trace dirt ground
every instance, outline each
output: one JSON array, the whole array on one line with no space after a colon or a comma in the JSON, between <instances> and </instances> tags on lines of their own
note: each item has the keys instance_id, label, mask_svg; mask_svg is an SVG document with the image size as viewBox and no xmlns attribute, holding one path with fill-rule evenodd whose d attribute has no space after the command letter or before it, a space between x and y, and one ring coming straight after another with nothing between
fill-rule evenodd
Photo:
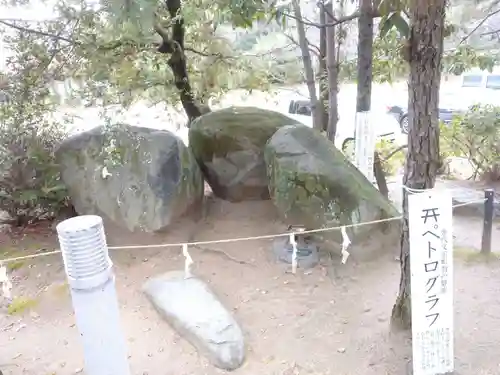
<instances>
[{"instance_id":1,"label":"dirt ground","mask_svg":"<svg viewBox=\"0 0 500 375\"><path fill-rule=\"evenodd\" d=\"M410 346L406 336L389 334L389 315L396 296L400 275L396 245L382 249L384 254L368 260L353 255L344 267L335 260L332 273L331 260L323 260L321 265L307 272L300 271L295 275L286 272L288 266L272 262L270 240L213 245L208 249L191 248L196 274L209 283L241 324L247 340L247 358L243 367L234 372L241 375L268 374L298 375L307 374L358 375L405 375L409 366ZM82 372L83 356L60 255L53 255L18 264L12 270L15 297L24 296L37 303L30 309L10 316L4 308L0 313L0 368L4 374L64 375ZM141 292L141 285L148 277L184 267L179 247L141 250L118 250L110 253L115 265L122 324L129 351L132 375L209 375L223 373L213 367L159 318ZM468 218L455 218L456 349L457 375L500 374L498 347L500 341L500 263L492 259L486 263L471 255L480 243L482 222ZM249 236L284 232L285 226L278 220L270 202L251 202L236 204L216 201L210 211L210 219L196 225L188 222L179 223L169 234L150 236L126 233L106 225L109 245L180 242L195 238L199 240ZM1 238L0 249L13 255L44 249L50 250L57 246L54 231L49 229L46 235L37 234L15 239ZM494 246L500 252L500 229L495 228ZM222 251L249 264L240 264L214 251Z\"/></svg>"}]
</instances>

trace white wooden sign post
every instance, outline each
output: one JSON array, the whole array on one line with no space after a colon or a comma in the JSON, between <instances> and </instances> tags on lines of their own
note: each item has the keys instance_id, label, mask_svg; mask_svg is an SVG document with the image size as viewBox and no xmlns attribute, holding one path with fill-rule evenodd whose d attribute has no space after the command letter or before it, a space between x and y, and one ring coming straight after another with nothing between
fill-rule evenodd
<instances>
[{"instance_id":1,"label":"white wooden sign post","mask_svg":"<svg viewBox=\"0 0 500 375\"><path fill-rule=\"evenodd\" d=\"M454 329L453 306L453 248L452 225L452 198L450 192L430 190L425 192L409 195L408 199L410 252L412 309L412 329L413 367L414 375L436 375L452 372L454 367Z\"/></svg>"},{"instance_id":2,"label":"white wooden sign post","mask_svg":"<svg viewBox=\"0 0 500 375\"><path fill-rule=\"evenodd\" d=\"M373 165L376 140L375 132L375 128L370 120L371 116L370 112L357 112L355 119L355 165L366 177L370 183L374 181Z\"/></svg>"}]
</instances>

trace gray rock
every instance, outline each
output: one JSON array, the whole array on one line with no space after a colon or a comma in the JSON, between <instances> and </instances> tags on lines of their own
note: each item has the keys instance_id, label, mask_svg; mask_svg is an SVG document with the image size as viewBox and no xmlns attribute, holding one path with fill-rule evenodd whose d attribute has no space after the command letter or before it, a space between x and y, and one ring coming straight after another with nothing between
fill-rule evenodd
<instances>
[{"instance_id":1,"label":"gray rock","mask_svg":"<svg viewBox=\"0 0 500 375\"><path fill-rule=\"evenodd\" d=\"M191 152L177 136L167 131L124 125L108 128L98 127L66 139L57 151L57 159L61 166L62 178L68 189L73 204L78 214L96 214L107 217L117 224L130 230L157 231L164 229L173 221L193 208L197 209L201 208L204 186L201 172ZM107 170L102 170L105 165Z\"/></svg>"},{"instance_id":2,"label":"gray rock","mask_svg":"<svg viewBox=\"0 0 500 375\"><path fill-rule=\"evenodd\" d=\"M294 225L302 225L308 228L331 227L375 220L396 216L398 212L365 177L325 136L305 126L291 125L280 128L270 139L265 149L265 159L267 164L271 197L279 212L287 223ZM381 227L377 225L352 228L356 234L366 233ZM331 235L340 239L340 233L331 232Z\"/></svg>"},{"instance_id":3,"label":"gray rock","mask_svg":"<svg viewBox=\"0 0 500 375\"><path fill-rule=\"evenodd\" d=\"M191 343L198 351L206 356L214 366L227 370L235 370L243 364L245 356L245 349L243 333L239 326L231 314L221 303L205 283L194 277L184 279L184 272L174 271L153 279L148 280L143 287L144 292L158 312L174 329Z\"/></svg>"},{"instance_id":4,"label":"gray rock","mask_svg":"<svg viewBox=\"0 0 500 375\"><path fill-rule=\"evenodd\" d=\"M266 170L263 154L266 143L276 130L285 125L290 125L298 122L280 113L263 109L250 107L232 107L202 115L192 123L189 132L189 144L203 172L208 183L217 197L234 202L248 200L262 200L269 199Z\"/></svg>"}]
</instances>

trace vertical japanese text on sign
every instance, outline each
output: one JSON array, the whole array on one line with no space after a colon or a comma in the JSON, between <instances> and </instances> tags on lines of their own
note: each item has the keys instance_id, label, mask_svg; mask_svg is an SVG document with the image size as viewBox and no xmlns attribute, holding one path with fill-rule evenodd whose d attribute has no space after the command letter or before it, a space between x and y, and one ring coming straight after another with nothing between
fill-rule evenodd
<instances>
[{"instance_id":1,"label":"vertical japanese text on sign","mask_svg":"<svg viewBox=\"0 0 500 375\"><path fill-rule=\"evenodd\" d=\"M375 150L376 137L375 134L375 129L371 120L372 117L370 112L357 112L355 119L355 158L354 163L359 170L363 173L370 182L373 182L374 178L373 169L373 157Z\"/></svg>"},{"instance_id":2,"label":"vertical japanese text on sign","mask_svg":"<svg viewBox=\"0 0 500 375\"><path fill-rule=\"evenodd\" d=\"M424 193L414 194L408 197L410 244L411 283L412 297L412 323L414 375L433 375L452 371L454 366L453 355L453 288L451 275L452 271L452 202L451 195L446 192L428 191Z\"/></svg>"}]
</instances>

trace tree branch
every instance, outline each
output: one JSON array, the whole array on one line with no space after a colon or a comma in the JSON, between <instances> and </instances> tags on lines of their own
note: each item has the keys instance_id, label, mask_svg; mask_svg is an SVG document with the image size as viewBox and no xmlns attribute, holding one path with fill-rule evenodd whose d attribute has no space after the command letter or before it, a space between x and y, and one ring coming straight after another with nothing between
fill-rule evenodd
<instances>
[{"instance_id":1,"label":"tree branch","mask_svg":"<svg viewBox=\"0 0 500 375\"><path fill-rule=\"evenodd\" d=\"M317 56L319 57L320 55L320 48L316 45L310 42L309 39L306 38L306 41L309 47L310 47L309 50Z\"/></svg>"},{"instance_id":2,"label":"tree branch","mask_svg":"<svg viewBox=\"0 0 500 375\"><path fill-rule=\"evenodd\" d=\"M481 20L465 37L463 37L459 44L459 45L466 41L469 37L477 31L488 19L497 14L500 13L500 9L498 9L490 13ZM481 34L481 36L490 35L498 32L498 30L496 31Z\"/></svg>"},{"instance_id":3,"label":"tree branch","mask_svg":"<svg viewBox=\"0 0 500 375\"><path fill-rule=\"evenodd\" d=\"M480 34L480 36L489 36L495 34L498 38L500 35L500 29L495 29L497 30L494 30L486 32Z\"/></svg>"},{"instance_id":4,"label":"tree branch","mask_svg":"<svg viewBox=\"0 0 500 375\"><path fill-rule=\"evenodd\" d=\"M320 56L320 52L318 47L310 42L306 37L306 41L309 47L309 51L318 57ZM296 46L300 46L299 42L292 36L287 34L288 33L282 33Z\"/></svg>"},{"instance_id":5,"label":"tree branch","mask_svg":"<svg viewBox=\"0 0 500 375\"><path fill-rule=\"evenodd\" d=\"M329 23L322 24L305 20L303 19L299 19L295 16L291 14L287 13L283 13L284 16L288 17L297 21L307 26L310 26L318 28L332 27L347 22L351 21L358 18L360 14L359 10L356 11L349 15L334 19L334 21ZM379 16L374 13L374 17Z\"/></svg>"},{"instance_id":6,"label":"tree branch","mask_svg":"<svg viewBox=\"0 0 500 375\"><path fill-rule=\"evenodd\" d=\"M9 21L0 20L0 24L2 24L8 27L13 28L19 31L25 32L47 37L55 40L59 40L67 42L73 44L76 42L72 40L67 38L60 35L52 34L32 29L17 25L15 23L7 22Z\"/></svg>"},{"instance_id":7,"label":"tree branch","mask_svg":"<svg viewBox=\"0 0 500 375\"><path fill-rule=\"evenodd\" d=\"M408 147L408 145L404 145L400 146L394 150L383 159L380 161L384 163L386 162L396 154L404 149Z\"/></svg>"},{"instance_id":8,"label":"tree branch","mask_svg":"<svg viewBox=\"0 0 500 375\"><path fill-rule=\"evenodd\" d=\"M20 31L46 37L55 40L63 41L76 46L81 46L87 44L70 38L55 34L45 32L22 26L16 24L2 19L0 19L0 23L6 26ZM125 39L121 39L102 45L93 44L94 47L101 51L110 51L129 44L132 45L137 45L136 41ZM221 54L208 53L189 47L185 47L184 50L206 57L211 57L230 58L229 56L225 56ZM140 47L147 48L158 48L161 44L153 42L154 43L147 43L140 45ZM162 37L164 41L163 35L159 33L165 30L159 31L156 26L160 26L155 24L155 31Z\"/></svg>"}]
</instances>

